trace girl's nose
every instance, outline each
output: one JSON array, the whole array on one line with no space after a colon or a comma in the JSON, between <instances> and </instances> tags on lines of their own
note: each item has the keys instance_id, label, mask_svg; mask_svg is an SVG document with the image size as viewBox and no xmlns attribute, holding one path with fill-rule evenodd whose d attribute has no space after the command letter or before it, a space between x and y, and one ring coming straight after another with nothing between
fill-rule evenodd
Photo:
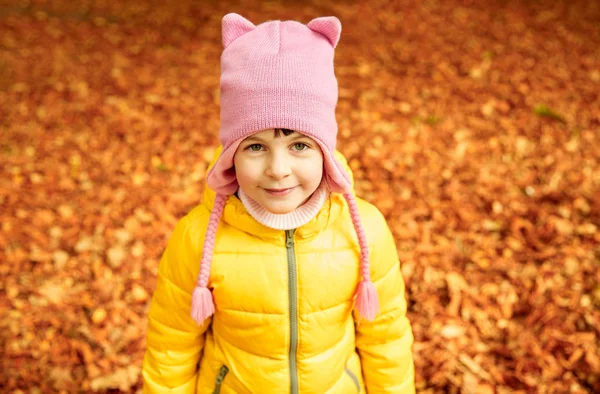
<instances>
[{"instance_id":1,"label":"girl's nose","mask_svg":"<svg viewBox=\"0 0 600 394\"><path fill-rule=\"evenodd\" d=\"M273 154L270 159L266 170L266 174L270 177L277 179L282 179L288 176L291 172L291 166L288 158L287 158L282 154Z\"/></svg>"}]
</instances>

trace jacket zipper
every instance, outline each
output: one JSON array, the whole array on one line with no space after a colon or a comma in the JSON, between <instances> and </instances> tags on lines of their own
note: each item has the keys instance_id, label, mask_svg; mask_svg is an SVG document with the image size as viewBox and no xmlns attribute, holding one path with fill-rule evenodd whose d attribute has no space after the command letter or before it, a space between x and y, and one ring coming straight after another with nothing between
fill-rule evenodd
<instances>
[{"instance_id":1,"label":"jacket zipper","mask_svg":"<svg viewBox=\"0 0 600 394\"><path fill-rule=\"evenodd\" d=\"M298 394L297 352L298 338L297 298L297 275L294 242L294 229L290 230L286 230L286 245L288 268L289 309L290 323L290 339L289 358L290 380L290 394Z\"/></svg>"},{"instance_id":2,"label":"jacket zipper","mask_svg":"<svg viewBox=\"0 0 600 394\"><path fill-rule=\"evenodd\" d=\"M224 365L220 368L220 369L215 382L215 388L213 392L213 394L219 394L221 389L221 386L225 377L229 371L228 367Z\"/></svg>"},{"instance_id":3,"label":"jacket zipper","mask_svg":"<svg viewBox=\"0 0 600 394\"><path fill-rule=\"evenodd\" d=\"M358 379L354 373L347 367L345 367L345 370L346 372L350 377L353 381L356 387L358 393L359 392L360 394L360 384Z\"/></svg>"}]
</instances>

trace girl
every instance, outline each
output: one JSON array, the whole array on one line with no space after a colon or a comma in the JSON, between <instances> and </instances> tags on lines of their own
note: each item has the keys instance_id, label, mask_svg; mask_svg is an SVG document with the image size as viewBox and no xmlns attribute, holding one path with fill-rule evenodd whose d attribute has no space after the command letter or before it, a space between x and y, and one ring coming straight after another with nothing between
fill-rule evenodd
<instances>
[{"instance_id":1,"label":"girl","mask_svg":"<svg viewBox=\"0 0 600 394\"><path fill-rule=\"evenodd\" d=\"M337 130L335 115L338 89L333 67L334 51L341 34L341 25L337 17L316 18L306 25L292 21L271 21L256 26L237 14L228 14L222 20L221 95L221 146L208 171L203 201L178 223L161 260L158 279L148 317L147 348L143 365L144 391L150 393L356 393L414 393L414 369L411 351L413 338L406 312L403 283L393 237L381 213L372 205L354 196L351 173L344 158L335 150Z\"/></svg>"}]
</instances>

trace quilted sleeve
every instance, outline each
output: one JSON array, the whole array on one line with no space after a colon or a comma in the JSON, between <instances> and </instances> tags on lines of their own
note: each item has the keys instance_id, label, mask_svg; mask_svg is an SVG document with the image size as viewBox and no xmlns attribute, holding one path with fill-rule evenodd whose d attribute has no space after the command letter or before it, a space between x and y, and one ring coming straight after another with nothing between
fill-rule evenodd
<instances>
[{"instance_id":1,"label":"quilted sleeve","mask_svg":"<svg viewBox=\"0 0 600 394\"><path fill-rule=\"evenodd\" d=\"M200 259L197 242L192 242L189 232L189 217L186 216L177 224L160 261L157 283L148 314L148 328L146 338L146 348L142 371L144 387L144 393L194 393L196 389L197 367L202 354L205 332L211 322L209 320L199 327L190 316L191 297L195 282L195 277Z\"/></svg>"},{"instance_id":2,"label":"quilted sleeve","mask_svg":"<svg viewBox=\"0 0 600 394\"><path fill-rule=\"evenodd\" d=\"M412 352L413 335L411 327L406 315L407 305L405 298L405 287L393 237L383 215L373 206L375 219L367 222L369 226L367 233L375 234L370 253L371 259L371 276L378 293L380 305L380 311L374 320L370 322L357 320L356 329L356 345L361 361L362 371L365 382L367 394L382 393L407 394L415 393L414 374L414 366Z\"/></svg>"}]
</instances>

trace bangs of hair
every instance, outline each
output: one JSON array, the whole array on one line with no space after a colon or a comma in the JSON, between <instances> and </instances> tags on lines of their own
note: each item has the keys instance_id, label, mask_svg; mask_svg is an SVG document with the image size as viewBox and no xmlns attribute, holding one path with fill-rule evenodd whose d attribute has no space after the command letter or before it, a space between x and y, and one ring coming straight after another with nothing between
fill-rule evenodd
<instances>
[{"instance_id":1,"label":"bangs of hair","mask_svg":"<svg viewBox=\"0 0 600 394\"><path fill-rule=\"evenodd\" d=\"M281 128L275 128L274 131L274 136L275 138L279 138L281 135L282 134L285 136L287 136L295 132L293 130Z\"/></svg>"}]
</instances>

